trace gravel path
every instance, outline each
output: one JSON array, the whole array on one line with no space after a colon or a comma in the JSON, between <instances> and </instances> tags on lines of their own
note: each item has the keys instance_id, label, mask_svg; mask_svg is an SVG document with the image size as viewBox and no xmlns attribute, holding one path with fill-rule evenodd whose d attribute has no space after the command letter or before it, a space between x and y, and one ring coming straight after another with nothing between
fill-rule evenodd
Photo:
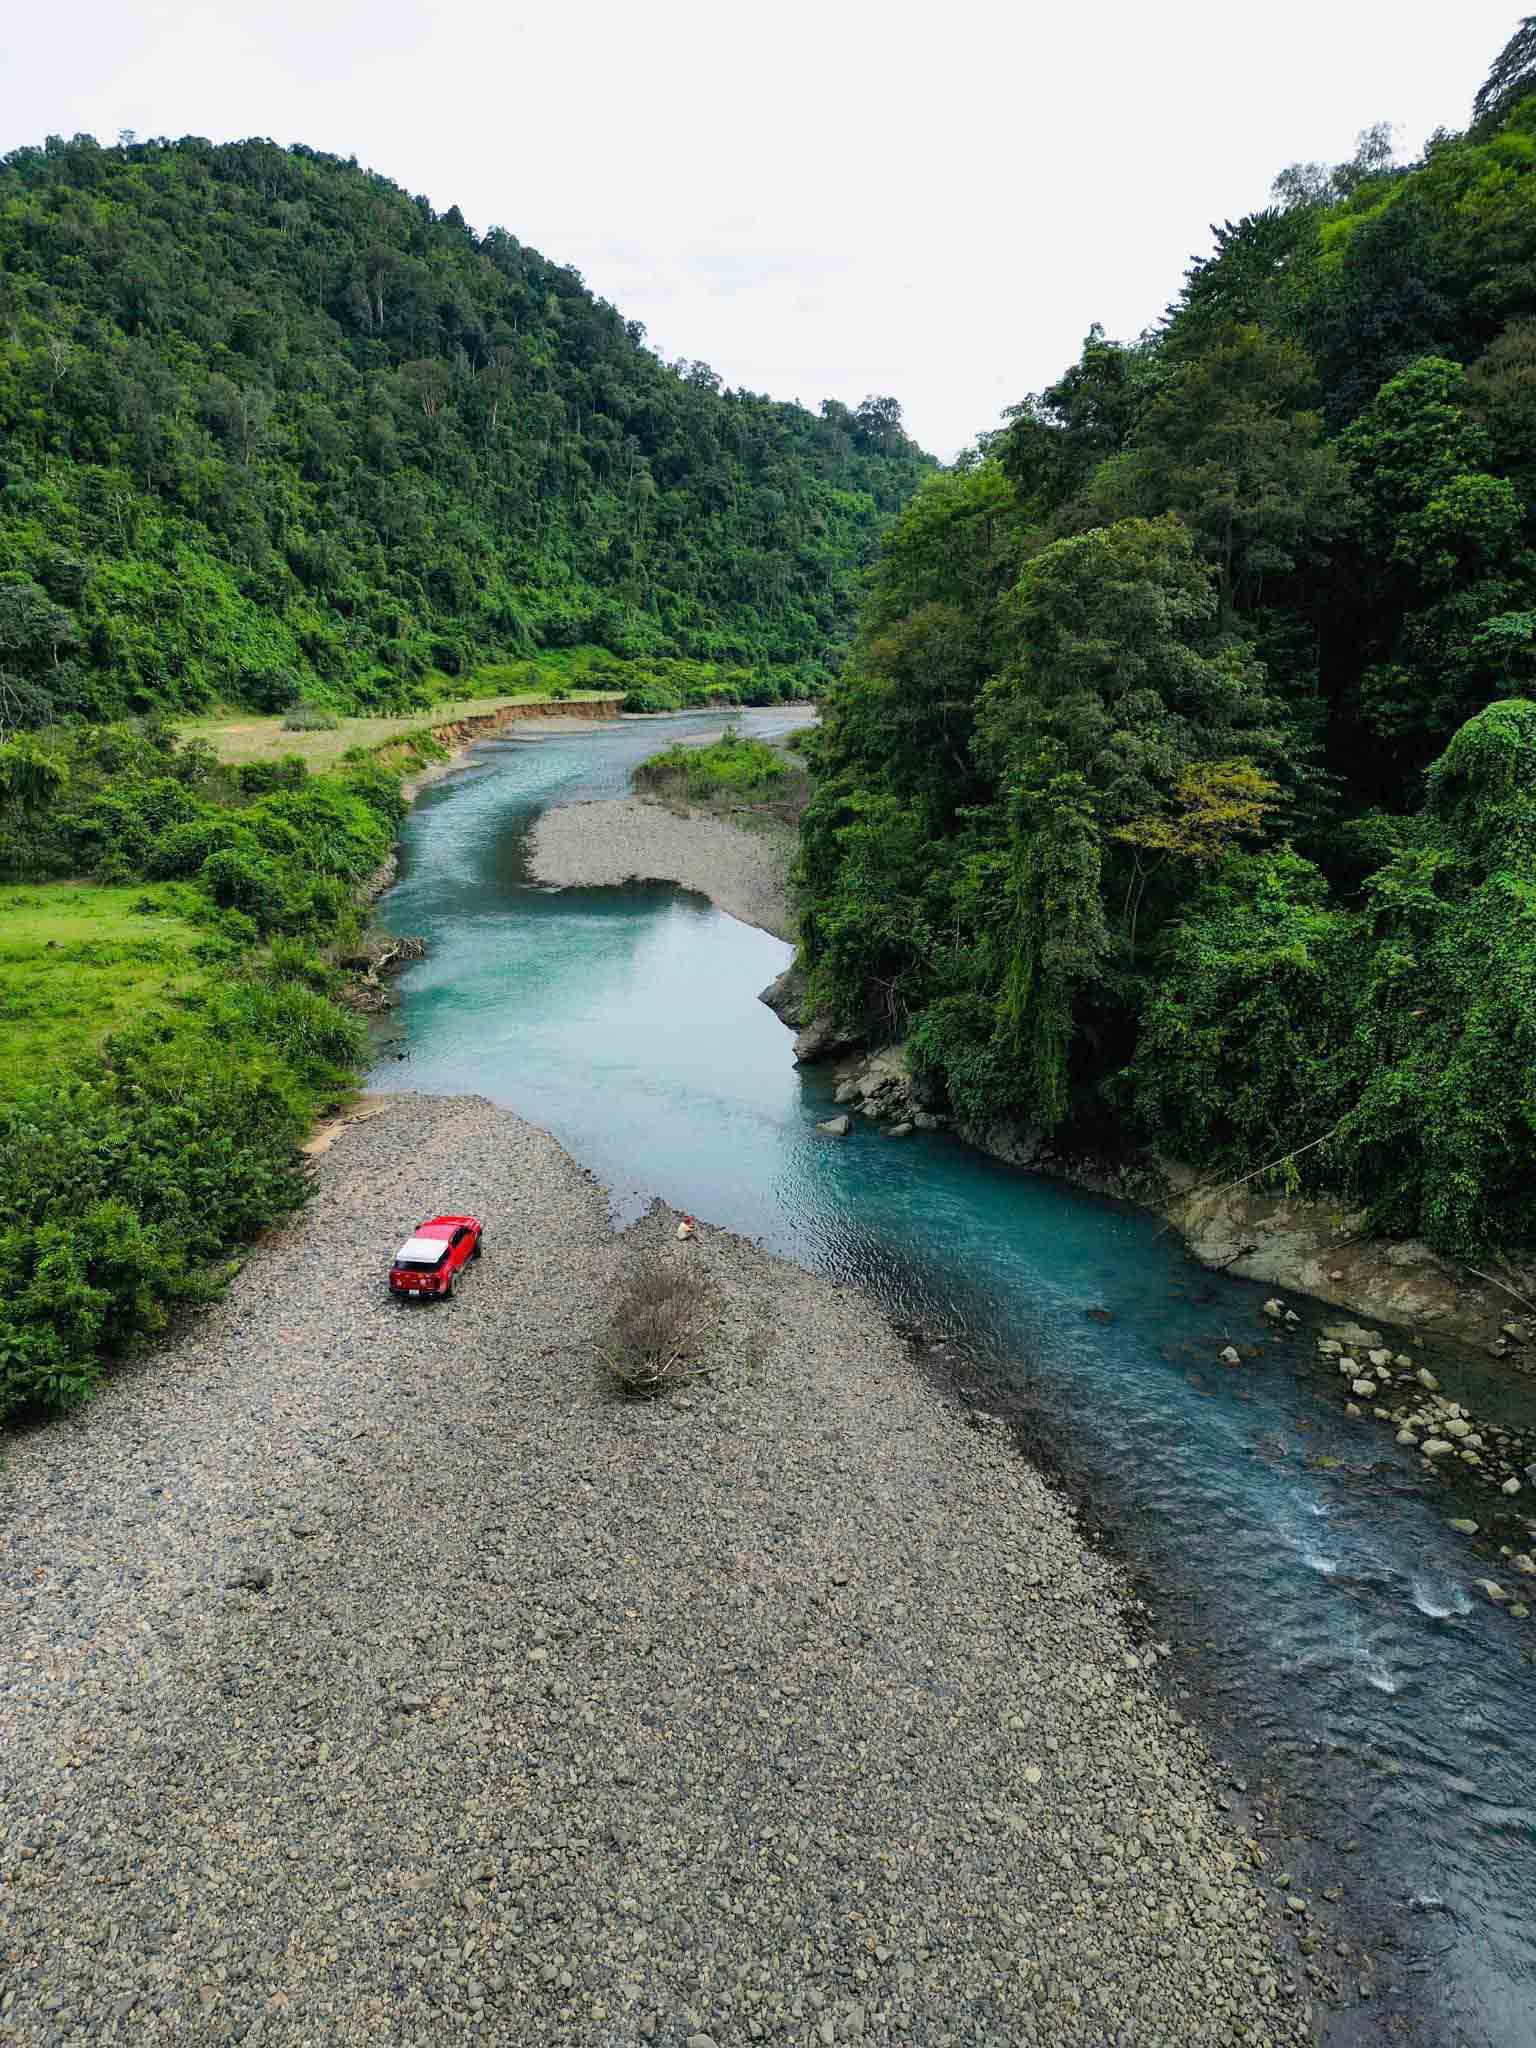
<instances>
[{"instance_id":1,"label":"gravel path","mask_svg":"<svg viewBox=\"0 0 1536 2048\"><path fill-rule=\"evenodd\" d=\"M6 2044L500 2042L837 2044L1297 2042L1304 2019L1275 1996L1276 1954L1199 1742L1160 1701L1117 1616L1112 1576L1000 1430L964 1428L864 1300L711 1231L681 1247L659 1213L630 1233L711 1270L723 1297L722 1370L686 1397L617 1405L598 1387L592 1344L629 1246L609 1233L603 1192L546 1136L477 1098L398 1097L323 1151L311 1213L256 1252L220 1303L76 1418L10 1440L0 1476L5 1662L0 1674L0 2037ZM381 1295L381 1260L418 1215L469 1199L487 1220L487 1253L447 1305L400 1310Z\"/></svg>"},{"instance_id":2,"label":"gravel path","mask_svg":"<svg viewBox=\"0 0 1536 2048\"><path fill-rule=\"evenodd\" d=\"M728 914L792 942L796 935L785 889L786 852L771 834L753 832L727 821L699 815L682 815L652 800L632 797L568 805L546 811L534 826L529 849L530 870L536 880L562 887L615 885L632 879L671 881L705 895Z\"/></svg>"}]
</instances>

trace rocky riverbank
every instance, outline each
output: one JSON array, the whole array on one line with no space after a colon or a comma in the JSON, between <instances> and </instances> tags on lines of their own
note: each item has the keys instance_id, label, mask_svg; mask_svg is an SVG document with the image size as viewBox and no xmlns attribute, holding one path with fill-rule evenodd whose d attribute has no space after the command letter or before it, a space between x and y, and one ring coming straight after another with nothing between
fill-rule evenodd
<instances>
[{"instance_id":1,"label":"rocky riverbank","mask_svg":"<svg viewBox=\"0 0 1536 2048\"><path fill-rule=\"evenodd\" d=\"M312 1210L255 1252L222 1300L75 1418L15 1439L3 1470L0 2039L10 2043L500 2041L945 2044L980 2034L1015 2043L1302 2041L1309 2018L1252 1874L1261 1852L1233 1826L1201 1742L1158 1695L1155 1652L1127 1633L1117 1578L1000 1428L966 1428L867 1301L709 1229L683 1247L659 1213L615 1238L601 1189L546 1136L479 1099L377 1098L318 1155ZM719 1301L712 1373L683 1397L624 1404L605 1391L596 1362L614 1289L635 1253L700 1261ZM383 1260L414 1217L472 1196L488 1250L447 1304L400 1310L382 1292ZM1292 1901L1310 1941L1330 1909Z\"/></svg>"},{"instance_id":2,"label":"rocky riverbank","mask_svg":"<svg viewBox=\"0 0 1536 2048\"><path fill-rule=\"evenodd\" d=\"M1009 1163L1153 1209L1177 1229L1193 1256L1206 1266L1326 1301L1347 1312L1478 1348L1517 1371L1536 1374L1536 1273L1521 1268L1498 1274L1472 1271L1441 1258L1423 1243L1368 1237L1364 1218L1324 1202L1280 1193L1258 1185L1225 1183L1128 1144L1116 1151L1072 1148L1039 1132L1007 1123L979 1126L962 1123L936 1110L914 1082L901 1045L870 1049L806 1010L803 978L791 967L761 997L796 1034L795 1057L803 1063L829 1065L837 1106L850 1125L855 1114L880 1125L889 1136L951 1125L966 1142Z\"/></svg>"}]
</instances>

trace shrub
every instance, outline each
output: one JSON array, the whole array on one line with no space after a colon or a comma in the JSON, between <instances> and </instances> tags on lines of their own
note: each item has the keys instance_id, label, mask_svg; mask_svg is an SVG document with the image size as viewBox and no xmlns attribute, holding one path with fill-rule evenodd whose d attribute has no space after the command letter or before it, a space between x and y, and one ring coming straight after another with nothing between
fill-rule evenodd
<instances>
[{"instance_id":1,"label":"shrub","mask_svg":"<svg viewBox=\"0 0 1536 2048\"><path fill-rule=\"evenodd\" d=\"M178 1305L211 1299L224 1279L223 1254L302 1203L307 1188L297 1148L315 1106L333 1097L362 1053L360 1026L300 984L271 988L238 980L183 1016L151 1018L108 1042L105 1058L47 1078L0 1103L0 1417L19 1409L69 1407L91 1394L111 1357L162 1329Z\"/></svg>"},{"instance_id":2,"label":"shrub","mask_svg":"<svg viewBox=\"0 0 1536 2048\"><path fill-rule=\"evenodd\" d=\"M341 721L337 715L321 706L313 704L302 704L295 707L284 716L281 730L295 732L311 732L338 730Z\"/></svg>"},{"instance_id":3,"label":"shrub","mask_svg":"<svg viewBox=\"0 0 1536 2048\"><path fill-rule=\"evenodd\" d=\"M693 1264L658 1251L635 1260L622 1282L602 1342L601 1363L619 1390L629 1396L651 1396L705 1371L707 1344L714 1322L714 1289Z\"/></svg>"},{"instance_id":4,"label":"shrub","mask_svg":"<svg viewBox=\"0 0 1536 2048\"><path fill-rule=\"evenodd\" d=\"M658 682L647 681L631 687L623 699L622 710L632 713L676 712L682 708L682 698L675 690Z\"/></svg>"},{"instance_id":5,"label":"shrub","mask_svg":"<svg viewBox=\"0 0 1536 2048\"><path fill-rule=\"evenodd\" d=\"M179 750L172 732L147 724L68 731L0 753L0 862L24 874L72 873L179 881L173 908L204 928L190 959L206 975L78 1061L24 1082L0 1099L0 1418L15 1410L66 1407L88 1396L111 1360L162 1328L178 1305L210 1299L225 1278L228 1252L303 1201L307 1185L297 1148L314 1110L335 1103L367 1056L366 1028L328 1000L337 978L317 951L356 932L354 885L386 856L404 806L397 765L357 756L337 774L309 777L298 760L220 770L204 749ZM140 900L146 916L172 905L163 894Z\"/></svg>"},{"instance_id":6,"label":"shrub","mask_svg":"<svg viewBox=\"0 0 1536 2048\"><path fill-rule=\"evenodd\" d=\"M272 793L280 789L295 788L303 784L308 772L304 760L297 756L287 756L278 761L260 760L239 764L234 771L235 784L243 795L257 796Z\"/></svg>"},{"instance_id":7,"label":"shrub","mask_svg":"<svg viewBox=\"0 0 1536 2048\"><path fill-rule=\"evenodd\" d=\"M143 872L152 880L182 879L197 875L211 855L232 849L255 850L251 832L235 813L210 808L203 816L170 828L159 836L144 859Z\"/></svg>"},{"instance_id":8,"label":"shrub","mask_svg":"<svg viewBox=\"0 0 1536 2048\"><path fill-rule=\"evenodd\" d=\"M223 908L240 910L261 922L279 892L278 871L271 861L256 853L234 846L208 855L199 872L199 877L217 905Z\"/></svg>"},{"instance_id":9,"label":"shrub","mask_svg":"<svg viewBox=\"0 0 1536 2048\"><path fill-rule=\"evenodd\" d=\"M291 671L280 668L266 668L257 670L247 670L240 678L238 693L241 702L258 711L268 713L285 712L296 704L299 694L299 681Z\"/></svg>"},{"instance_id":10,"label":"shrub","mask_svg":"<svg viewBox=\"0 0 1536 2048\"><path fill-rule=\"evenodd\" d=\"M961 1121L979 1124L1026 1116L1030 1106L1028 1082L1017 1058L998 1034L995 1006L985 995L960 993L943 996L926 1007L907 1041L909 1066L915 1083L925 1099L947 1100Z\"/></svg>"},{"instance_id":11,"label":"shrub","mask_svg":"<svg viewBox=\"0 0 1536 2048\"><path fill-rule=\"evenodd\" d=\"M330 995L340 983L340 974L309 946L299 939L285 935L275 935L271 941L266 958L259 968L263 978L272 985L295 983L322 995Z\"/></svg>"}]
</instances>

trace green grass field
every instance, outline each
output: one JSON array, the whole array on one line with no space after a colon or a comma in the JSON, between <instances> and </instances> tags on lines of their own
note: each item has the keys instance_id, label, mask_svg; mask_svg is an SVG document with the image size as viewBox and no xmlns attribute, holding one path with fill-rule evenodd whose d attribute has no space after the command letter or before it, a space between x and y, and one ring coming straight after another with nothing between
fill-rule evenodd
<instances>
[{"instance_id":1,"label":"green grass field","mask_svg":"<svg viewBox=\"0 0 1536 2048\"><path fill-rule=\"evenodd\" d=\"M587 701L613 695L609 692L574 690L567 700L555 701L537 690L508 695L443 700L424 710L397 717L343 717L335 731L285 732L280 716L262 717L232 712L177 723L177 730L185 740L200 740L212 747L221 761L233 764L298 755L317 773L334 766L347 751L358 746L373 750L409 733L485 715L513 704L539 704L557 716L566 701Z\"/></svg>"},{"instance_id":2,"label":"green grass field","mask_svg":"<svg viewBox=\"0 0 1536 2048\"><path fill-rule=\"evenodd\" d=\"M197 984L204 972L193 952L208 936L177 913L181 890L176 884L112 886L65 882L0 887L0 1094L39 1077L95 1047L114 1030Z\"/></svg>"}]
</instances>

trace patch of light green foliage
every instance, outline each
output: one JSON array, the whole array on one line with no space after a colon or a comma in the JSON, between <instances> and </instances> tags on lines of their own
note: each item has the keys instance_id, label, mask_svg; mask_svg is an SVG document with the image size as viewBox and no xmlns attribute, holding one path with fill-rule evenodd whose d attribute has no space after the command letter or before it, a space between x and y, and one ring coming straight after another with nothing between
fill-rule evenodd
<instances>
[{"instance_id":1,"label":"patch of light green foliage","mask_svg":"<svg viewBox=\"0 0 1536 2048\"><path fill-rule=\"evenodd\" d=\"M791 775L790 765L780 750L764 741L740 736L733 728L709 745L697 747L678 742L646 760L635 773L636 785L698 803L722 800L749 802L777 796Z\"/></svg>"}]
</instances>

